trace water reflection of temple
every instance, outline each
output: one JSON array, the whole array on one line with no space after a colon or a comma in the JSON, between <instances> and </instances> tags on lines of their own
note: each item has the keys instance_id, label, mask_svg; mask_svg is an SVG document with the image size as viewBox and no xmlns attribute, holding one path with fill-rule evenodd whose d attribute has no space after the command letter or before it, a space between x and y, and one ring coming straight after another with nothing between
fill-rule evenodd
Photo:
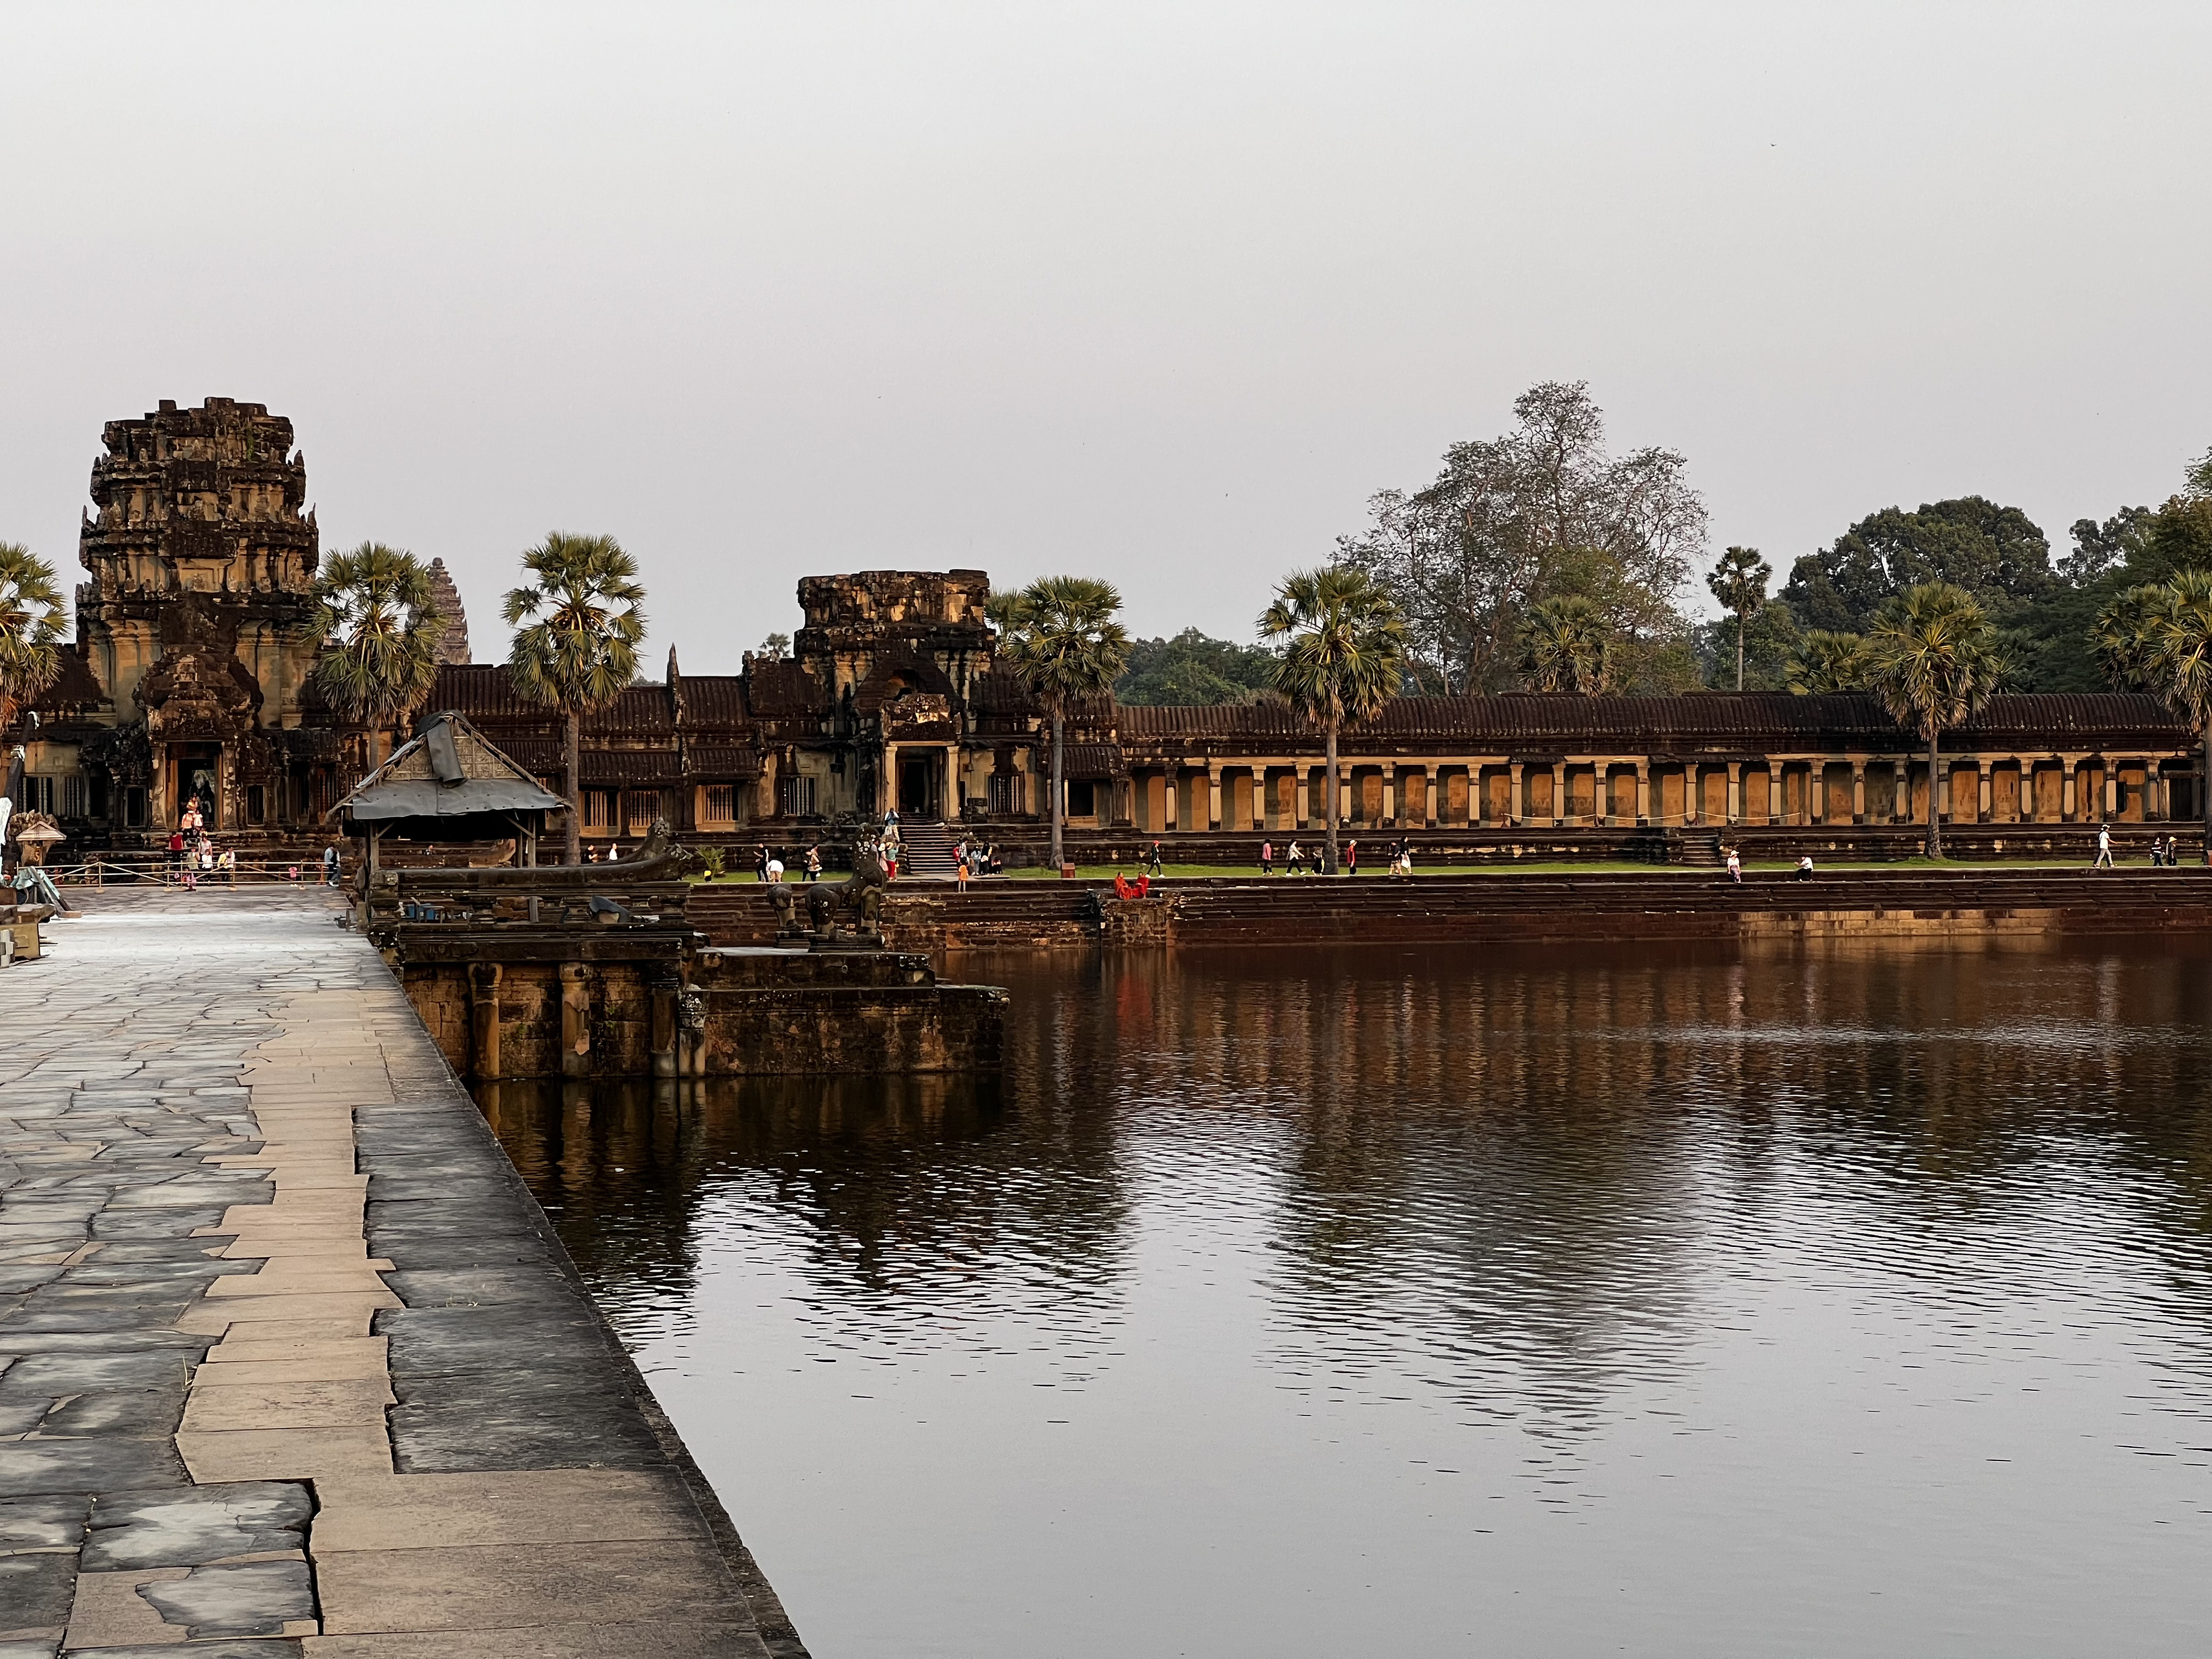
<instances>
[{"instance_id":1,"label":"water reflection of temple","mask_svg":"<svg viewBox=\"0 0 2212 1659\"><path fill-rule=\"evenodd\" d=\"M1486 1401L1541 1399L1566 1422L1638 1380L1666 1372L1729 1316L1728 1279L1798 1236L1969 1300L2024 1294L2051 1262L2005 1241L2036 1237L2060 1253L2088 1219L2065 1194L2095 1194L2099 1228L2132 1206L2147 1245L2202 1273L2212 1225L2212 1125L2198 1084L2212 1058L2212 950L1921 949L1886 944L1722 958L1654 950L1473 954L1448 950L1160 953L1066 963L1008 957L960 964L1013 990L1003 1094L931 1078L607 1090L487 1089L485 1110L594 1282L643 1307L680 1302L703 1254L737 1237L793 1267L828 1316L864 1323L914 1310L1047 1310L1071 1329L1129 1289L1139 1226L1183 1248L1259 1261L1279 1364L1289 1373L1419 1375L1478 1412Z\"/></svg>"}]
</instances>

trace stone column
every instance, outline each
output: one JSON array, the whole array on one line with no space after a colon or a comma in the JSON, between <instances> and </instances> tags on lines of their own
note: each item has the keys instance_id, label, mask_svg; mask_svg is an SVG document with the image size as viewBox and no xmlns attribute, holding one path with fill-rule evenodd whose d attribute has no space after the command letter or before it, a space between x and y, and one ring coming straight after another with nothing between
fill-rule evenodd
<instances>
[{"instance_id":1,"label":"stone column","mask_svg":"<svg viewBox=\"0 0 2212 1659\"><path fill-rule=\"evenodd\" d=\"M1994 802L1992 763L1988 757L1979 757L1977 762L1978 772L1978 823L1987 823L1992 821Z\"/></svg>"},{"instance_id":2,"label":"stone column","mask_svg":"<svg viewBox=\"0 0 2212 1659\"><path fill-rule=\"evenodd\" d=\"M2077 757L2067 757L2062 758L2062 823L2077 822L2078 805Z\"/></svg>"},{"instance_id":3,"label":"stone column","mask_svg":"<svg viewBox=\"0 0 2212 1659\"><path fill-rule=\"evenodd\" d=\"M1739 762L1728 763L1728 783L1727 820L1732 825L1741 823L1743 811L1742 799L1742 763Z\"/></svg>"},{"instance_id":4,"label":"stone column","mask_svg":"<svg viewBox=\"0 0 2212 1659\"><path fill-rule=\"evenodd\" d=\"M1423 827L1433 830L1437 823L1437 769L1432 763L1421 767L1424 799Z\"/></svg>"},{"instance_id":5,"label":"stone column","mask_svg":"<svg viewBox=\"0 0 2212 1659\"><path fill-rule=\"evenodd\" d=\"M957 744L945 745L940 793L942 816L948 823L959 821L961 800L958 771L959 750Z\"/></svg>"},{"instance_id":6,"label":"stone column","mask_svg":"<svg viewBox=\"0 0 2212 1659\"><path fill-rule=\"evenodd\" d=\"M1401 806L1398 795L1400 772L1396 762L1387 762L1382 767L1383 786L1381 817L1378 827L1395 827L1401 815Z\"/></svg>"},{"instance_id":7,"label":"stone column","mask_svg":"<svg viewBox=\"0 0 2212 1659\"><path fill-rule=\"evenodd\" d=\"M1509 763L1510 791L1505 827L1515 827L1520 823L1526 811L1526 803L1523 793L1523 766L1518 763Z\"/></svg>"},{"instance_id":8,"label":"stone column","mask_svg":"<svg viewBox=\"0 0 2212 1659\"><path fill-rule=\"evenodd\" d=\"M1853 822L1855 825L1863 825L1866 822L1866 758L1862 757L1852 759Z\"/></svg>"},{"instance_id":9,"label":"stone column","mask_svg":"<svg viewBox=\"0 0 2212 1659\"><path fill-rule=\"evenodd\" d=\"M1309 769L1303 764L1294 764L1291 769L1292 828L1303 831L1308 828L1310 801L1310 780Z\"/></svg>"},{"instance_id":10,"label":"stone column","mask_svg":"<svg viewBox=\"0 0 2212 1659\"><path fill-rule=\"evenodd\" d=\"M1222 817L1222 787L1221 769L1218 765L1209 763L1206 771L1208 809L1207 813L1207 826L1211 830L1218 831L1223 828Z\"/></svg>"},{"instance_id":11,"label":"stone column","mask_svg":"<svg viewBox=\"0 0 2212 1659\"><path fill-rule=\"evenodd\" d=\"M1636 822L1638 826L1647 825L1650 822L1650 766L1648 759L1639 758L1635 762L1636 775Z\"/></svg>"},{"instance_id":12,"label":"stone column","mask_svg":"<svg viewBox=\"0 0 2212 1659\"><path fill-rule=\"evenodd\" d=\"M2118 766L2114 760L2106 757L2102 769L2103 818L2109 823L2118 819Z\"/></svg>"},{"instance_id":13,"label":"stone column","mask_svg":"<svg viewBox=\"0 0 2212 1659\"><path fill-rule=\"evenodd\" d=\"M1565 766L1563 761L1551 764L1549 769L1552 787L1552 823L1555 828L1567 823L1565 788Z\"/></svg>"}]
</instances>

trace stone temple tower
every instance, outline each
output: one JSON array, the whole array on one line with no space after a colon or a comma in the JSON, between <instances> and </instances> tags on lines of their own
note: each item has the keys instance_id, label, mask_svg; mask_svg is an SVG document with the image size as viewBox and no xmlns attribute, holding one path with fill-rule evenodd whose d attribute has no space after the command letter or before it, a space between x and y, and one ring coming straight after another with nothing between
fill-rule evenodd
<instances>
[{"instance_id":1,"label":"stone temple tower","mask_svg":"<svg viewBox=\"0 0 2212 1659\"><path fill-rule=\"evenodd\" d=\"M307 758L301 696L313 656L309 592L319 562L314 515L302 513L307 478L289 421L257 404L210 398L200 410L180 410L170 400L143 418L108 422L89 486L94 507L81 527L80 559L91 578L76 592L80 649L107 700L115 726L105 757L118 784L146 790L148 829L173 824L186 799L197 799L210 830L236 831L289 817L298 805L282 799L290 761Z\"/></svg>"}]
</instances>

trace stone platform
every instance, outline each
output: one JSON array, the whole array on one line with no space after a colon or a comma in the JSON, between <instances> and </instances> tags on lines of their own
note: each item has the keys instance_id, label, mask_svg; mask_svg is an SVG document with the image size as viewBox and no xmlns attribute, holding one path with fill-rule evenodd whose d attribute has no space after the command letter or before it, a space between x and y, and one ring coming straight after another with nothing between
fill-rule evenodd
<instances>
[{"instance_id":1,"label":"stone platform","mask_svg":"<svg viewBox=\"0 0 2212 1659\"><path fill-rule=\"evenodd\" d=\"M98 896L83 920L49 927L50 955L0 979L0 1659L203 1654L229 1659L454 1659L804 1655L779 1605L579 1280L558 1242L374 950L336 923L337 900L315 888Z\"/></svg>"}]
</instances>

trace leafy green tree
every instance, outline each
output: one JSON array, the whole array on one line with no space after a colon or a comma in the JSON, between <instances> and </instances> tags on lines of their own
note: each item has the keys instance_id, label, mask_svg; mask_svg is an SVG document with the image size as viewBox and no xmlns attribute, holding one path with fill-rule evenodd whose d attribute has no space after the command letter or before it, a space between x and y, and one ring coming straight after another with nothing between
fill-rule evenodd
<instances>
[{"instance_id":1,"label":"leafy green tree","mask_svg":"<svg viewBox=\"0 0 2212 1659\"><path fill-rule=\"evenodd\" d=\"M1751 617L1744 639L1742 690L1765 691L1785 690L1788 665L1800 648L1802 635L1788 606L1771 599ZM1736 685L1737 623L1732 616L1699 624L1692 637L1697 669L1690 685L1707 689L1726 689Z\"/></svg>"},{"instance_id":2,"label":"leafy green tree","mask_svg":"<svg viewBox=\"0 0 2212 1659\"><path fill-rule=\"evenodd\" d=\"M1406 659L1406 621L1389 595L1362 569L1339 565L1294 574L1285 580L1257 624L1261 639L1282 647L1275 687L1295 708L1324 728L1327 787L1327 862L1331 872L1338 868L1339 793L1338 746L1343 724L1374 717L1399 688Z\"/></svg>"},{"instance_id":3,"label":"leafy green tree","mask_svg":"<svg viewBox=\"0 0 2212 1659\"><path fill-rule=\"evenodd\" d=\"M2091 636L2097 657L2117 687L2152 691L2188 721L2203 750L2206 777L2212 777L2212 569L2192 568L2180 570L2168 581L2130 587L2100 611ZM2208 862L2212 862L2212 787L2203 792Z\"/></svg>"},{"instance_id":4,"label":"leafy green tree","mask_svg":"<svg viewBox=\"0 0 2212 1659\"><path fill-rule=\"evenodd\" d=\"M635 677L646 624L635 560L611 537L555 532L521 556L526 582L504 596L503 619L515 630L507 664L514 683L523 697L559 709L564 719L564 780L568 804L565 858L571 866L581 863L580 738L581 715L608 707Z\"/></svg>"},{"instance_id":5,"label":"leafy green tree","mask_svg":"<svg viewBox=\"0 0 2212 1659\"><path fill-rule=\"evenodd\" d=\"M1735 620L1736 665L1736 690L1745 690L1745 637L1751 618L1765 606L1768 584L1773 574L1771 565L1759 556L1757 549L1731 545L1728 548L1706 578L1708 588Z\"/></svg>"},{"instance_id":6,"label":"leafy green tree","mask_svg":"<svg viewBox=\"0 0 2212 1659\"><path fill-rule=\"evenodd\" d=\"M2142 691L2153 690L2156 680L2153 656L2158 642L2157 620L2171 602L2171 589L2164 583L2146 583L2124 590L2098 611L2089 632L2091 648L2107 680L2118 690Z\"/></svg>"},{"instance_id":7,"label":"leafy green tree","mask_svg":"<svg viewBox=\"0 0 2212 1659\"><path fill-rule=\"evenodd\" d=\"M1049 715L1051 738L1050 860L1055 870L1063 865L1065 717L1077 700L1106 696L1127 667L1131 646L1125 629L1114 619L1122 600L1112 584L1087 577L1044 577L996 603L991 615L1001 631L1001 652L1007 665L1029 687Z\"/></svg>"},{"instance_id":8,"label":"leafy green tree","mask_svg":"<svg viewBox=\"0 0 2212 1659\"><path fill-rule=\"evenodd\" d=\"M2002 670L1989 617L1971 592L1954 583L1937 581L1917 584L1884 607L1868 638L1871 686L1893 717L1915 729L1928 745L1929 857L1942 858L1939 798L1941 733L1969 720L1991 694Z\"/></svg>"},{"instance_id":9,"label":"leafy green tree","mask_svg":"<svg viewBox=\"0 0 2212 1659\"><path fill-rule=\"evenodd\" d=\"M11 727L21 706L47 687L58 676L64 609L53 568L21 544L0 542L0 732Z\"/></svg>"},{"instance_id":10,"label":"leafy green tree","mask_svg":"<svg viewBox=\"0 0 2212 1659\"><path fill-rule=\"evenodd\" d=\"M1913 586L1936 581L1957 586L1975 595L1985 611L2031 601L2055 585L2046 537L2021 510L1973 495L1925 504L1911 514L1894 507L1873 514L1850 527L1830 549L1798 558L1781 595L1805 626L1839 632L1864 632L1885 602Z\"/></svg>"},{"instance_id":11,"label":"leafy green tree","mask_svg":"<svg viewBox=\"0 0 2212 1659\"><path fill-rule=\"evenodd\" d=\"M2101 523L2093 518L2078 519L2070 528L2075 549L2057 564L2057 572L2063 583L2075 589L2085 588L2115 572L2140 562L2148 546L2148 526L2155 515L2151 508L2138 506L2124 507Z\"/></svg>"},{"instance_id":12,"label":"leafy green tree","mask_svg":"<svg viewBox=\"0 0 2212 1659\"><path fill-rule=\"evenodd\" d=\"M366 540L357 547L327 558L311 591L315 607L313 624L320 648L311 673L322 694L367 730L371 770L382 763L384 738L390 728L422 702L436 676L436 649L449 619L439 610L428 568L410 552Z\"/></svg>"},{"instance_id":13,"label":"leafy green tree","mask_svg":"<svg viewBox=\"0 0 2212 1659\"><path fill-rule=\"evenodd\" d=\"M2203 758L2203 777L2212 781L2212 570L2192 568L2180 572L2167 586L2167 599L2150 614L2147 628L2150 636L2149 665L2159 693L2167 703L2187 720L2199 740ZM2205 861L2212 864L2212 786L2200 790L2205 835Z\"/></svg>"},{"instance_id":14,"label":"leafy green tree","mask_svg":"<svg viewBox=\"0 0 2212 1659\"><path fill-rule=\"evenodd\" d=\"M1530 690L1595 695L1610 690L1617 664L1614 633L1601 610L1592 600L1578 596L1565 596L1540 602L1530 609L1522 626L1522 672Z\"/></svg>"},{"instance_id":15,"label":"leafy green tree","mask_svg":"<svg viewBox=\"0 0 2212 1659\"><path fill-rule=\"evenodd\" d=\"M1603 415L1583 383L1540 382L1514 401L1515 428L1496 439L1453 445L1435 482L1414 493L1388 489L1371 498L1370 526L1340 540L1336 562L1366 571L1406 618L1407 671L1420 683L1468 694L1510 690L1517 681L1524 621L1532 607L1553 599L1578 595L1599 605L1615 635L1616 684L1666 680L1686 671L1664 660L1681 650L1689 631L1676 599L1705 544L1707 514L1680 453L1654 447L1614 455L1606 447Z\"/></svg>"},{"instance_id":16,"label":"leafy green tree","mask_svg":"<svg viewBox=\"0 0 2212 1659\"><path fill-rule=\"evenodd\" d=\"M1116 702L1127 706L1215 706L1250 702L1273 688L1277 654L1266 649L1213 639L1192 627L1170 638L1133 641L1127 666L1113 688Z\"/></svg>"},{"instance_id":17,"label":"leafy green tree","mask_svg":"<svg viewBox=\"0 0 2212 1659\"><path fill-rule=\"evenodd\" d=\"M1804 633L1785 671L1785 685L1793 694L1809 695L1866 690L1872 667L1869 642L1863 635L1815 629Z\"/></svg>"},{"instance_id":18,"label":"leafy green tree","mask_svg":"<svg viewBox=\"0 0 2212 1659\"><path fill-rule=\"evenodd\" d=\"M791 635L775 631L765 637L757 654L770 660L781 660L790 656L793 643Z\"/></svg>"}]
</instances>

